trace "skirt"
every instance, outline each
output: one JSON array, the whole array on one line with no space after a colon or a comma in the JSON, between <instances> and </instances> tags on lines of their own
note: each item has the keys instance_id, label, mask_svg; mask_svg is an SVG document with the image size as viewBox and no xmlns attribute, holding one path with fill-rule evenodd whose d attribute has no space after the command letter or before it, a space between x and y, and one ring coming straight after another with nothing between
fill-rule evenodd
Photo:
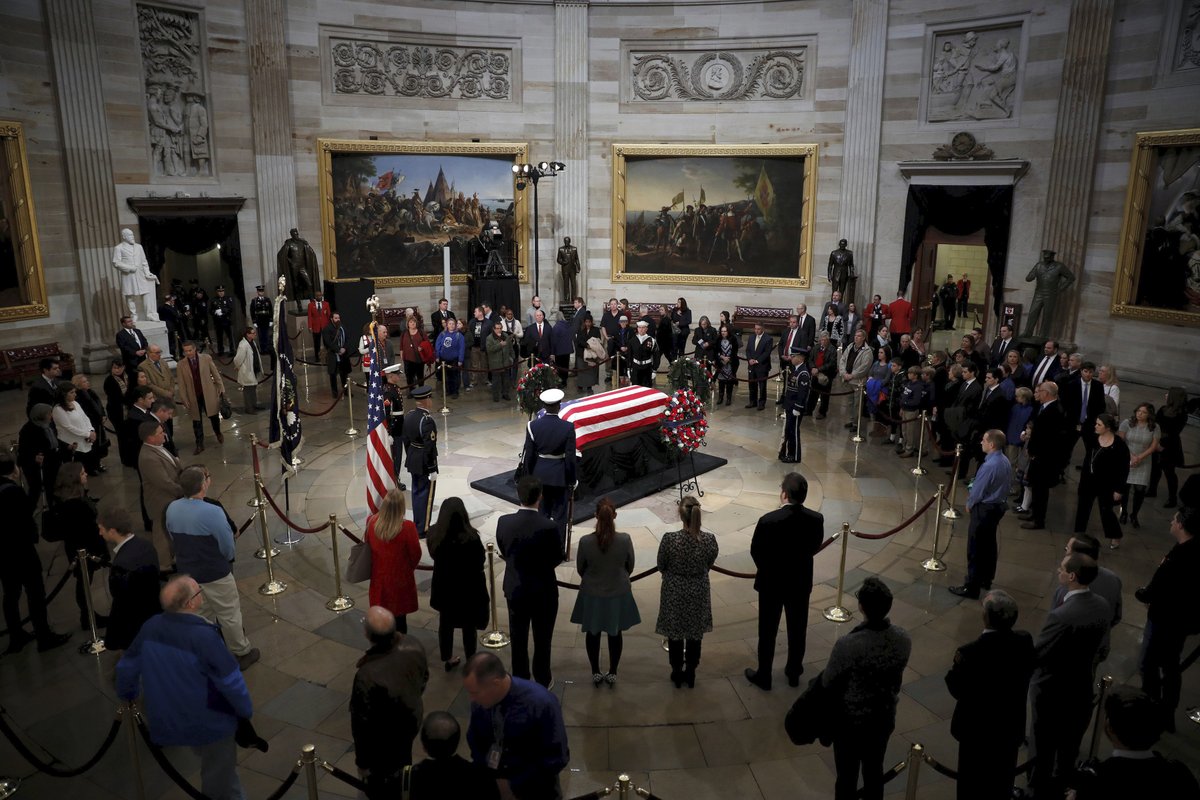
<instances>
[{"instance_id":1,"label":"skirt","mask_svg":"<svg viewBox=\"0 0 1200 800\"><path fill-rule=\"evenodd\" d=\"M580 625L583 632L593 634L604 633L614 635L641 623L641 618L631 590L623 594L609 597L599 597L579 592L571 616L571 622Z\"/></svg>"}]
</instances>

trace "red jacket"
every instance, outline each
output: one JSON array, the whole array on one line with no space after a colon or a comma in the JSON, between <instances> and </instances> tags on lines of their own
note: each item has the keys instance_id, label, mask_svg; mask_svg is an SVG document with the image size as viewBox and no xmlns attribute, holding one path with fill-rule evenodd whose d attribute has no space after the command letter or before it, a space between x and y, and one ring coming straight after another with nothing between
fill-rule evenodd
<instances>
[{"instance_id":1,"label":"red jacket","mask_svg":"<svg viewBox=\"0 0 1200 800\"><path fill-rule=\"evenodd\" d=\"M900 334L911 334L912 330L912 304L903 298L898 298L888 306L891 317L889 329L891 333Z\"/></svg>"},{"instance_id":2,"label":"red jacket","mask_svg":"<svg viewBox=\"0 0 1200 800\"><path fill-rule=\"evenodd\" d=\"M960 279L956 284L957 292L957 297L960 299L966 296L969 298L971 283L969 279L965 280Z\"/></svg>"},{"instance_id":3,"label":"red jacket","mask_svg":"<svg viewBox=\"0 0 1200 800\"><path fill-rule=\"evenodd\" d=\"M371 574L369 586L369 601L372 606L381 606L398 615L415 612L418 608L417 590L415 580L415 569L421 558L422 550L415 524L410 520L405 520L399 533L389 541L383 541L374 534L377 516L369 517L366 538L371 551Z\"/></svg>"},{"instance_id":4,"label":"red jacket","mask_svg":"<svg viewBox=\"0 0 1200 800\"><path fill-rule=\"evenodd\" d=\"M317 300L311 300L308 305L307 313L308 329L314 333L318 333L322 331L326 324L330 323L332 311L329 302L324 300L320 301L320 309L317 309Z\"/></svg>"}]
</instances>

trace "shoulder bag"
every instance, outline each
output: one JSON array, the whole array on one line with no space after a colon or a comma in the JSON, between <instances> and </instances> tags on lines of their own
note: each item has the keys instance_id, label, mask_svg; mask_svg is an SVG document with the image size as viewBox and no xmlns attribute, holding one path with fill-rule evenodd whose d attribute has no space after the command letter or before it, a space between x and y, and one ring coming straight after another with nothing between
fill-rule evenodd
<instances>
[{"instance_id":1,"label":"shoulder bag","mask_svg":"<svg viewBox=\"0 0 1200 800\"><path fill-rule=\"evenodd\" d=\"M345 578L349 583L361 583L369 580L371 576L372 564L370 547L368 542L364 541L352 545L346 567Z\"/></svg>"}]
</instances>

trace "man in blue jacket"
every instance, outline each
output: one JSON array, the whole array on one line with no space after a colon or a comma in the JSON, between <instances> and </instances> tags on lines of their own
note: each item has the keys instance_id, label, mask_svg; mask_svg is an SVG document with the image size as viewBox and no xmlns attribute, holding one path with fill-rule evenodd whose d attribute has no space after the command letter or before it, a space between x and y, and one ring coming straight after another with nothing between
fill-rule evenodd
<instances>
[{"instance_id":1,"label":"man in blue jacket","mask_svg":"<svg viewBox=\"0 0 1200 800\"><path fill-rule=\"evenodd\" d=\"M225 646L219 629L198 614L205 598L200 586L193 578L181 574L170 581L159 594L164 613L149 619L116 666L117 691L122 700L133 701L143 693L151 737L157 746L188 746L199 756L201 769L201 792L214 800L241 800L245 797L236 770L237 745L234 740L239 718L250 719L253 710L250 696L237 662Z\"/></svg>"}]
</instances>

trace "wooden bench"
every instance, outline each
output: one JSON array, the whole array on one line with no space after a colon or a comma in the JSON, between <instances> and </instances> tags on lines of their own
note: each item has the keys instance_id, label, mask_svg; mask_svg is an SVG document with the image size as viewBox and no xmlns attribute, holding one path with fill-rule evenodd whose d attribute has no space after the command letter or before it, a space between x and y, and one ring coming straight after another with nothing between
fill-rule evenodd
<instances>
[{"instance_id":1,"label":"wooden bench","mask_svg":"<svg viewBox=\"0 0 1200 800\"><path fill-rule=\"evenodd\" d=\"M409 306L380 308L381 320L388 326L389 335L397 337L407 330L406 324L407 310L411 309L418 320L418 326L422 331L426 331L423 317L418 307L414 305Z\"/></svg>"},{"instance_id":2,"label":"wooden bench","mask_svg":"<svg viewBox=\"0 0 1200 800\"><path fill-rule=\"evenodd\" d=\"M648 317L654 321L656 325L659 323L664 315L668 315L673 307L673 304L656 303L630 303L629 308L630 324L632 328L636 322L644 317Z\"/></svg>"},{"instance_id":3,"label":"wooden bench","mask_svg":"<svg viewBox=\"0 0 1200 800\"><path fill-rule=\"evenodd\" d=\"M781 308L750 306L739 306L735 307L731 320L735 328L750 328L757 324L762 324L767 333L778 334L788 327L788 318L796 313L795 308Z\"/></svg>"},{"instance_id":4,"label":"wooden bench","mask_svg":"<svg viewBox=\"0 0 1200 800\"><path fill-rule=\"evenodd\" d=\"M69 380L74 373L75 367L74 356L61 350L57 342L6 349L0 351L1 362L0 367L0 381L16 381L23 389L27 378L31 379L41 374L39 364L43 358L57 357L61 363L61 380Z\"/></svg>"}]
</instances>

